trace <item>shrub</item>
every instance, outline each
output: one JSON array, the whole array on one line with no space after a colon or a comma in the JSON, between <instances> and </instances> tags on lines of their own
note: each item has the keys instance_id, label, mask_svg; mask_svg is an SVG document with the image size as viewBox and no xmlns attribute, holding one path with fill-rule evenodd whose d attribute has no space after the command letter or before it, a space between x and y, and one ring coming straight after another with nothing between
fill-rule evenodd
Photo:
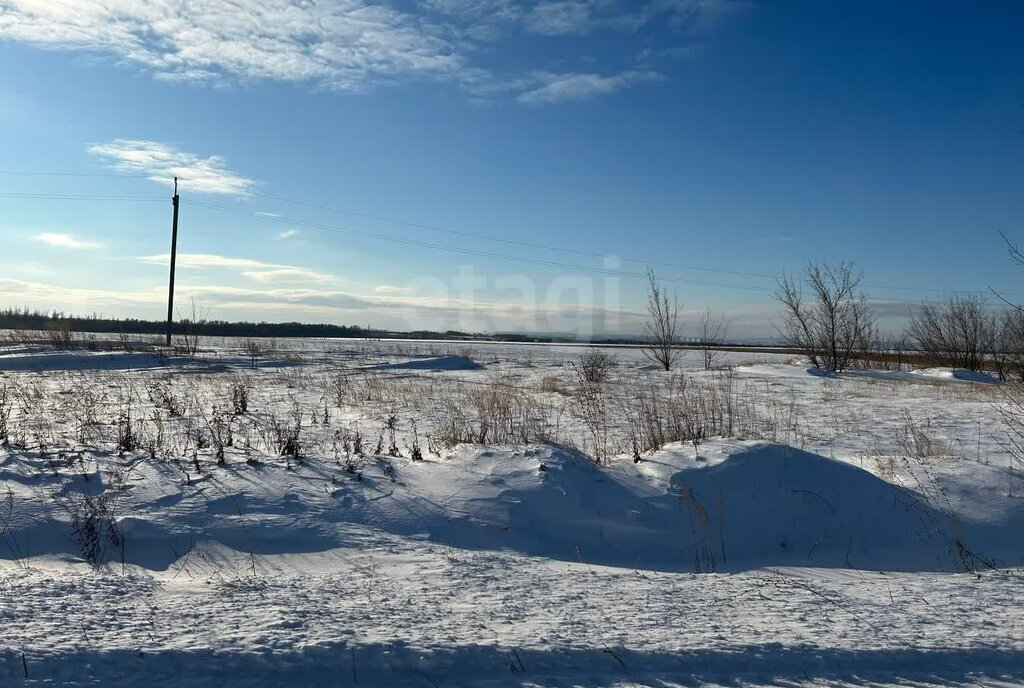
<instances>
[{"instance_id":1,"label":"shrub","mask_svg":"<svg viewBox=\"0 0 1024 688\"><path fill-rule=\"evenodd\" d=\"M615 357L599 349L590 349L579 357L578 361L571 364L582 382L593 384L600 384L606 381L616 364Z\"/></svg>"},{"instance_id":2,"label":"shrub","mask_svg":"<svg viewBox=\"0 0 1024 688\"><path fill-rule=\"evenodd\" d=\"M82 494L69 500L68 507L70 512L72 538L84 560L95 568L102 566L108 559L108 546L120 547L123 543L123 536L118 526L113 510L114 497L111 492L105 492L96 498L88 494Z\"/></svg>"},{"instance_id":3,"label":"shrub","mask_svg":"<svg viewBox=\"0 0 1024 688\"><path fill-rule=\"evenodd\" d=\"M240 415L244 414L248 411L249 403L249 386L244 382L240 381L232 384L231 391L231 399L232 409L235 415Z\"/></svg>"},{"instance_id":4,"label":"shrub","mask_svg":"<svg viewBox=\"0 0 1024 688\"><path fill-rule=\"evenodd\" d=\"M70 324L64 321L56 321L47 324L45 335L47 343L55 348L62 349L67 349L72 347L72 336Z\"/></svg>"}]
</instances>

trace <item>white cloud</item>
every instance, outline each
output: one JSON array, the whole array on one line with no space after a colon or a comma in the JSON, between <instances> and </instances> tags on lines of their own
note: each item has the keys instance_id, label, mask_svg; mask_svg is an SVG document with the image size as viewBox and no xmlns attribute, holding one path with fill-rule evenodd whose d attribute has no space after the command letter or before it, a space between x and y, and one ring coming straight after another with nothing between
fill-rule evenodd
<instances>
[{"instance_id":1,"label":"white cloud","mask_svg":"<svg viewBox=\"0 0 1024 688\"><path fill-rule=\"evenodd\" d=\"M521 92L518 97L518 101L531 105L546 105L569 101L580 101L616 92L640 82L660 79L658 74L646 71L627 71L616 74L604 75L592 73L539 73L535 75L535 85Z\"/></svg>"},{"instance_id":2,"label":"white cloud","mask_svg":"<svg viewBox=\"0 0 1024 688\"><path fill-rule=\"evenodd\" d=\"M116 306L150 304L166 304L167 292L165 286L143 291L136 290L122 291L59 286L51 284L6 278L0 278L0 301L6 305L29 304L33 307L66 311L93 312L97 306Z\"/></svg>"},{"instance_id":3,"label":"white cloud","mask_svg":"<svg viewBox=\"0 0 1024 688\"><path fill-rule=\"evenodd\" d=\"M618 3L607 0L543 0L524 16L525 29L533 33L550 36L567 35L583 35L600 28L606 28L622 30L636 30L650 18L646 15L622 10Z\"/></svg>"},{"instance_id":4,"label":"white cloud","mask_svg":"<svg viewBox=\"0 0 1024 688\"><path fill-rule=\"evenodd\" d=\"M512 330L611 333L635 334L641 332L646 315L642 310L606 309L599 305L577 304L553 304L454 298L443 293L432 295L381 293L366 294L352 291L311 287L267 287L249 288L219 284L190 284L184 279L179 286L179 300L189 296L218 319L258 319L259 314L280 314L282 320L328 321L343 324L366 324L403 330L426 328L480 331ZM54 309L75 313L103 312L114 317L128 315L159 320L166 312L166 286L162 282L149 289L127 288L123 290L68 286L0 277L0 306L20 307L26 304L46 310ZM731 335L738 338L772 336L773 307L763 304L737 304L722 313L729 319ZM873 303L883 317L889 316L895 324L903 323L914 308L904 303L892 303L890 313L884 310L884 303ZM696 317L688 312L684 317L690 322Z\"/></svg>"},{"instance_id":5,"label":"white cloud","mask_svg":"<svg viewBox=\"0 0 1024 688\"><path fill-rule=\"evenodd\" d=\"M242 271L242 275L261 282L305 282L309 281L324 282L331 282L337 280L333 276L302 268L286 267L280 267L256 271Z\"/></svg>"},{"instance_id":6,"label":"white cloud","mask_svg":"<svg viewBox=\"0 0 1024 688\"><path fill-rule=\"evenodd\" d=\"M588 32L593 28L594 18L590 3L576 0L541 1L527 16L525 22L528 29L536 33L548 35L571 34L580 34Z\"/></svg>"},{"instance_id":7,"label":"white cloud","mask_svg":"<svg viewBox=\"0 0 1024 688\"><path fill-rule=\"evenodd\" d=\"M33 237L38 241L55 247L78 250L95 249L103 245L93 241L79 239L65 233L42 233Z\"/></svg>"},{"instance_id":8,"label":"white cloud","mask_svg":"<svg viewBox=\"0 0 1024 688\"><path fill-rule=\"evenodd\" d=\"M176 256L176 267L197 269L216 268L236 270L243 276L261 282L335 282L338 278L328 274L306 268L265 262L252 259L232 257L213 254L197 254L181 253ZM159 254L140 258L144 263L165 266L169 265L170 254Z\"/></svg>"},{"instance_id":9,"label":"white cloud","mask_svg":"<svg viewBox=\"0 0 1024 688\"><path fill-rule=\"evenodd\" d=\"M291 238L295 236L299 233L297 229L292 228L281 231L277 234L277 238L283 240Z\"/></svg>"},{"instance_id":10,"label":"white cloud","mask_svg":"<svg viewBox=\"0 0 1024 688\"><path fill-rule=\"evenodd\" d=\"M423 8L440 15L438 20L445 28L446 33L451 34L456 42L491 42L499 38L507 27L516 25L522 18L526 10L522 3L511 0L425 0L421 4Z\"/></svg>"},{"instance_id":11,"label":"white cloud","mask_svg":"<svg viewBox=\"0 0 1024 688\"><path fill-rule=\"evenodd\" d=\"M225 160L219 156L201 157L191 153L180 151L169 145L153 141L126 139L117 139L108 143L94 145L88 150L94 155L103 159L114 168L121 171L146 175L150 180L172 186L174 177L179 177L182 188L196 192L244 196L255 182L251 179L236 174L227 168Z\"/></svg>"},{"instance_id":12,"label":"white cloud","mask_svg":"<svg viewBox=\"0 0 1024 688\"><path fill-rule=\"evenodd\" d=\"M138 64L163 78L192 82L237 81L258 78L295 82L312 82L340 90L359 91L377 79L410 74L440 75L458 67L462 61L440 31L418 16L361 0L261 0L242 3L232 0L193 0L185 5L178 0L0 0L0 37L51 47L109 54L123 61Z\"/></svg>"},{"instance_id":13,"label":"white cloud","mask_svg":"<svg viewBox=\"0 0 1024 688\"><path fill-rule=\"evenodd\" d=\"M683 31L694 36L704 36L716 29L722 23L744 12L753 4L747 0L655 0L649 7L650 13L667 15L670 27L678 31Z\"/></svg>"},{"instance_id":14,"label":"white cloud","mask_svg":"<svg viewBox=\"0 0 1024 688\"><path fill-rule=\"evenodd\" d=\"M276 266L256 260L223 256L215 254L199 254L179 253L176 257L176 266L180 268L197 268L218 267L248 269L270 268ZM148 264L167 266L170 260L170 253L141 257L142 261Z\"/></svg>"},{"instance_id":15,"label":"white cloud","mask_svg":"<svg viewBox=\"0 0 1024 688\"><path fill-rule=\"evenodd\" d=\"M407 294L413 293L413 289L408 287L404 287L392 285L379 285L374 288L374 292L378 294L388 295Z\"/></svg>"},{"instance_id":16,"label":"white cloud","mask_svg":"<svg viewBox=\"0 0 1024 688\"><path fill-rule=\"evenodd\" d=\"M635 32L644 27L671 26L687 41L695 40L747 3L738 0L528 0L429 0L419 3L374 4L365 0L205 0L0 0L0 40L20 41L45 48L78 51L111 58L120 64L140 67L161 79L196 84L239 84L263 79L356 93L401 80L426 80L459 84L479 98L483 79L501 84L518 79L520 74L499 74L482 62L494 58L500 39L515 31L554 36L586 33L601 28ZM555 57L559 62L584 56L565 54ZM593 96L617 89L590 89Z\"/></svg>"}]
</instances>

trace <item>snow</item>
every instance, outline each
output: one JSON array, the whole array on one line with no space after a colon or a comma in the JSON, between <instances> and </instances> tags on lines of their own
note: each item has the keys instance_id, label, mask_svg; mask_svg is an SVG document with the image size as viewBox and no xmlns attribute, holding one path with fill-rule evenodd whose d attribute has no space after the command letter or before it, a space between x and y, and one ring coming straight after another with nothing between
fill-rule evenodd
<instances>
[{"instance_id":1,"label":"snow","mask_svg":"<svg viewBox=\"0 0 1024 688\"><path fill-rule=\"evenodd\" d=\"M939 367L910 370L892 370L850 369L841 374L830 373L809 366L803 361L781 363L766 363L736 366L736 372L749 375L796 378L814 377L818 378L837 379L843 376L861 377L897 381L933 381L966 382L988 384L998 384L998 380L987 373L959 368Z\"/></svg>"},{"instance_id":2,"label":"snow","mask_svg":"<svg viewBox=\"0 0 1024 688\"><path fill-rule=\"evenodd\" d=\"M998 385L971 383L955 371L923 371L912 376L816 376L781 355L728 355L734 373L699 371L695 354L685 356L682 381L731 398L737 436L669 443L634 458L630 443L631 394L680 384L680 379L649 369L635 350L609 349L619 360L607 385L607 459L595 462L597 441L576 407L572 367L581 347L511 346L316 342L298 344L250 369L236 342L207 342L199 360L136 365L144 354L9 349L0 354L0 385L7 390L13 446L0 450L0 685L676 686L1024 685L1024 621L1019 606L1024 580L1024 485L1003 445ZM447 446L442 440L450 422L488 408L506 423L534 422L547 440ZM139 450L116 451L116 436L129 411L145 441ZM293 458L272 449L297 414L303 451ZM233 440L219 463L209 443L218 418L228 418ZM250 389L249 410L225 414L238 384ZM83 541L93 540L99 567L86 563Z\"/></svg>"},{"instance_id":3,"label":"snow","mask_svg":"<svg viewBox=\"0 0 1024 688\"><path fill-rule=\"evenodd\" d=\"M484 367L465 356L441 356L407 361L398 363L384 364L374 366L375 369L386 370L413 370L436 371L455 371L478 370Z\"/></svg>"},{"instance_id":4,"label":"snow","mask_svg":"<svg viewBox=\"0 0 1024 688\"><path fill-rule=\"evenodd\" d=\"M282 574L257 568L258 579L190 580L184 574L175 580L43 570L13 572L5 578L5 648L0 654L0 678L10 685L431 686L758 685L1019 685L1021 642L1017 602L1023 592L1020 576L994 573L971 579L863 573L827 574L806 570L772 570L733 575L680 575L557 563L505 553L448 551L395 541L391 551L364 552L335 562L333 573ZM22 651L30 678L23 682Z\"/></svg>"},{"instance_id":5,"label":"snow","mask_svg":"<svg viewBox=\"0 0 1024 688\"><path fill-rule=\"evenodd\" d=\"M33 348L13 352L0 355L0 371L22 371L101 370L121 370L164 367L168 362L157 354L149 352L128 352L58 351Z\"/></svg>"},{"instance_id":6,"label":"snow","mask_svg":"<svg viewBox=\"0 0 1024 688\"><path fill-rule=\"evenodd\" d=\"M912 371L912 373L924 377L939 379L995 384L997 380L986 373L959 368L941 368L930 368Z\"/></svg>"},{"instance_id":7,"label":"snow","mask_svg":"<svg viewBox=\"0 0 1024 688\"><path fill-rule=\"evenodd\" d=\"M801 361L771 364L766 363L737 366L734 371L743 374L803 379L807 377L820 378L830 378L835 379L838 375L830 374L810 366Z\"/></svg>"}]
</instances>

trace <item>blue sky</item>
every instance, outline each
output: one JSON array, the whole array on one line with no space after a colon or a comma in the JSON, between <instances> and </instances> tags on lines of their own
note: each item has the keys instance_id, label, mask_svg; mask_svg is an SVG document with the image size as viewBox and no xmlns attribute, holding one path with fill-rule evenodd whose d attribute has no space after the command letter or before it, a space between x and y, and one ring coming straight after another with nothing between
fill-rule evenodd
<instances>
[{"instance_id":1,"label":"blue sky","mask_svg":"<svg viewBox=\"0 0 1024 688\"><path fill-rule=\"evenodd\" d=\"M4 248L0 303L160 319L164 307L170 212L168 177L183 176L178 302L194 301L214 318L323 321L400 328L636 332L641 327L646 263L651 261L693 313L711 304L728 315L735 336L771 335L773 276L812 260L854 260L885 322L895 327L914 302L953 290L1022 292L1020 273L1006 257L998 232L1022 237L1024 142L1024 7L1015 2L952 3L551 0L439 0L374 4L360 0L195 0L183 16L176 1L0 0L0 172L52 172L123 176L0 175L0 239ZM31 198L26 193L130 197L134 200ZM352 211L343 214L282 199Z\"/></svg>"}]
</instances>

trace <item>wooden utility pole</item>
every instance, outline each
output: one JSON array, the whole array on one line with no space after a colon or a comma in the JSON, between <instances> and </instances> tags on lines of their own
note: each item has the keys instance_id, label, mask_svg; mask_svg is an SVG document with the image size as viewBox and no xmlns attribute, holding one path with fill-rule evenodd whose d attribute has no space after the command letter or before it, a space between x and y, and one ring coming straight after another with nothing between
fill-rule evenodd
<instances>
[{"instance_id":1,"label":"wooden utility pole","mask_svg":"<svg viewBox=\"0 0 1024 688\"><path fill-rule=\"evenodd\" d=\"M170 259L170 271L168 304L166 333L166 345L171 347L172 333L174 289L177 235L178 231L179 199L178 190L178 180L176 176L174 179L174 194L172 198L173 213L172 224L172 237Z\"/></svg>"}]
</instances>

